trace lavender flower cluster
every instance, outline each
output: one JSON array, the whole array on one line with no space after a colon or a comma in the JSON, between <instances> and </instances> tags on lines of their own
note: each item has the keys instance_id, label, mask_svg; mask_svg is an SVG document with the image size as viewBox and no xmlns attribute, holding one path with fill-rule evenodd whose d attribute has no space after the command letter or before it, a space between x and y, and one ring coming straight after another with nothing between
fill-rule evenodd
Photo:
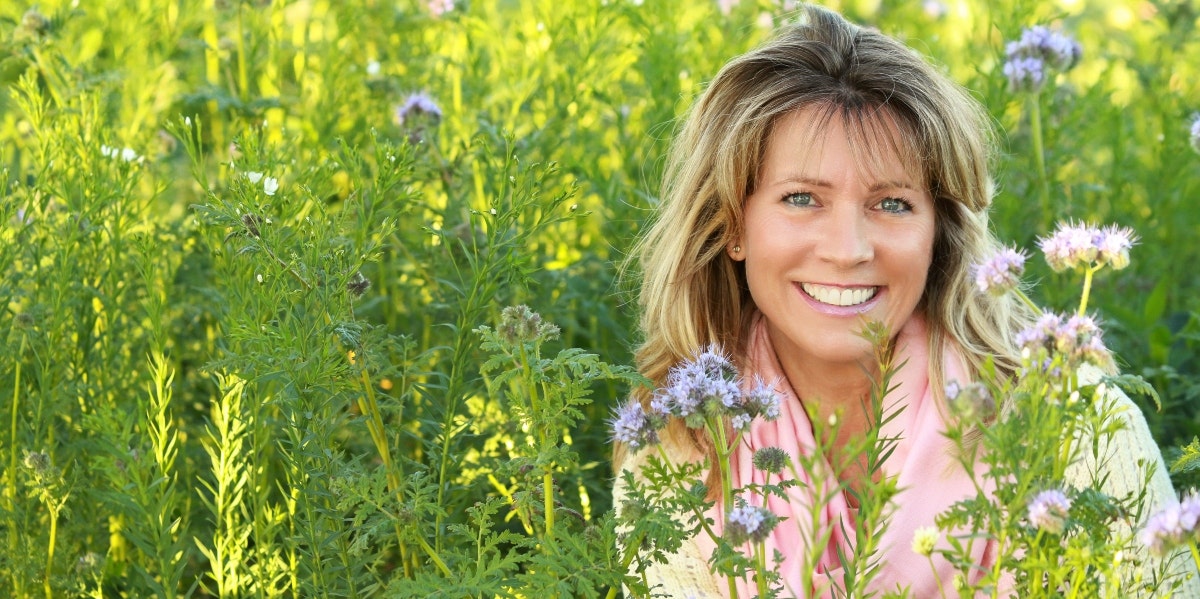
<instances>
[{"instance_id":1,"label":"lavender flower cluster","mask_svg":"<svg viewBox=\"0 0 1200 599\"><path fill-rule=\"evenodd\" d=\"M1024 270L1027 255L1022 251L1006 247L999 251L990 259L975 267L976 284L980 291L1000 296L1010 290L1017 288Z\"/></svg>"},{"instance_id":2,"label":"lavender flower cluster","mask_svg":"<svg viewBox=\"0 0 1200 599\"><path fill-rule=\"evenodd\" d=\"M780 399L771 386L758 379L748 391L743 391L743 381L729 358L716 346L709 346L694 358L678 364L669 371L666 386L655 392L649 403L648 410L640 403L631 401L618 408L610 423L613 440L637 448L658 443L657 431L664 426L670 417L681 418L689 428L702 428L710 420L728 418L733 428L739 431L748 430L751 421L758 416L771 421L780 415Z\"/></svg>"},{"instance_id":3,"label":"lavender flower cluster","mask_svg":"<svg viewBox=\"0 0 1200 599\"><path fill-rule=\"evenodd\" d=\"M1017 335L1016 342L1036 363L1047 360L1050 354L1057 353L1065 356L1068 366L1074 367L1082 363L1089 363L1105 368L1111 365L1112 359L1111 354L1103 342L1101 329L1090 316L1078 315L1067 317L1051 312L1044 312L1032 327L1023 331Z\"/></svg>"},{"instance_id":4,"label":"lavender flower cluster","mask_svg":"<svg viewBox=\"0 0 1200 599\"><path fill-rule=\"evenodd\" d=\"M1082 54L1082 47L1073 39L1039 24L1023 30L1020 39L1006 44L1006 61L1003 67L1003 71L1014 91L1038 91L1053 72L1066 72L1078 62Z\"/></svg>"},{"instance_id":5,"label":"lavender flower cluster","mask_svg":"<svg viewBox=\"0 0 1200 599\"><path fill-rule=\"evenodd\" d=\"M1176 548L1200 540L1200 535L1197 526L1200 522L1200 495L1193 493L1182 499L1179 503L1171 505L1149 518L1139 534L1139 540L1153 556L1161 557Z\"/></svg>"},{"instance_id":6,"label":"lavender flower cluster","mask_svg":"<svg viewBox=\"0 0 1200 599\"><path fill-rule=\"evenodd\" d=\"M1063 491L1055 489L1039 492L1030 503L1028 507L1028 519L1031 525L1043 531L1053 534L1060 534L1064 531L1071 504L1070 500Z\"/></svg>"},{"instance_id":7,"label":"lavender flower cluster","mask_svg":"<svg viewBox=\"0 0 1200 599\"><path fill-rule=\"evenodd\" d=\"M1131 229L1114 225L1102 228L1080 223L1061 223L1054 233L1047 237L1039 239L1039 245L1046 258L1048 264L1057 272L1069 269L1099 267L1107 264L1116 271L1128 266L1130 262L1129 251L1136 242L1136 237Z\"/></svg>"},{"instance_id":8,"label":"lavender flower cluster","mask_svg":"<svg viewBox=\"0 0 1200 599\"><path fill-rule=\"evenodd\" d=\"M757 542L763 542L778 522L778 517L766 508L743 504L731 509L726 516L724 535L725 539L735 546L740 545L748 541Z\"/></svg>"}]
</instances>

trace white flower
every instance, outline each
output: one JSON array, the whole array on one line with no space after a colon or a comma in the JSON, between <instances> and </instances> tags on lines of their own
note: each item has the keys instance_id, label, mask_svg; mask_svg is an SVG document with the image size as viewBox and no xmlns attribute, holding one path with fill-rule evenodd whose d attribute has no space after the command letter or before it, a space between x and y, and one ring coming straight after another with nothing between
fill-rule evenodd
<instances>
[{"instance_id":1,"label":"white flower","mask_svg":"<svg viewBox=\"0 0 1200 599\"><path fill-rule=\"evenodd\" d=\"M279 187L277 179L272 177L265 177L263 180L264 193L269 196L274 196Z\"/></svg>"},{"instance_id":2,"label":"white flower","mask_svg":"<svg viewBox=\"0 0 1200 599\"><path fill-rule=\"evenodd\" d=\"M257 184L263 178L264 174L260 172L255 172L251 171L246 173L246 176L252 184Z\"/></svg>"},{"instance_id":3,"label":"white flower","mask_svg":"<svg viewBox=\"0 0 1200 599\"><path fill-rule=\"evenodd\" d=\"M366 72L369 76L373 77L378 76L381 70L381 66L378 61L372 60L367 63L366 68Z\"/></svg>"},{"instance_id":4,"label":"white flower","mask_svg":"<svg viewBox=\"0 0 1200 599\"><path fill-rule=\"evenodd\" d=\"M912 544L912 548L915 553L924 556L930 556L933 552L940 535L937 528L933 527L920 527L914 533Z\"/></svg>"}]
</instances>

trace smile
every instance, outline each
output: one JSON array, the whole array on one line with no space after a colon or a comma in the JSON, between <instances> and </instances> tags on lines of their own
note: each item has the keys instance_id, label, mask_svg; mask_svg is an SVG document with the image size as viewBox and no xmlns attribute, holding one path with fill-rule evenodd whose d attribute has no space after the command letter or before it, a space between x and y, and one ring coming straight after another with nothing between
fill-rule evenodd
<instances>
[{"instance_id":1,"label":"smile","mask_svg":"<svg viewBox=\"0 0 1200 599\"><path fill-rule=\"evenodd\" d=\"M860 305L872 299L878 293L879 287L857 287L851 288L835 287L802 282L801 286L805 294L818 302L832 306L845 307Z\"/></svg>"}]
</instances>

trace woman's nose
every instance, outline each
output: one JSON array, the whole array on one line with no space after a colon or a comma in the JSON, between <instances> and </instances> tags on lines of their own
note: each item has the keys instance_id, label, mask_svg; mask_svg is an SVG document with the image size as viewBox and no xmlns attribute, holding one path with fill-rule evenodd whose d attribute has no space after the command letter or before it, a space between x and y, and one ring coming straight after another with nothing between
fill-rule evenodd
<instances>
[{"instance_id":1,"label":"woman's nose","mask_svg":"<svg viewBox=\"0 0 1200 599\"><path fill-rule=\"evenodd\" d=\"M821 259L842 267L849 267L870 261L873 257L874 243L866 217L858 210L838 210L822 223L821 238L817 248L818 255Z\"/></svg>"}]
</instances>

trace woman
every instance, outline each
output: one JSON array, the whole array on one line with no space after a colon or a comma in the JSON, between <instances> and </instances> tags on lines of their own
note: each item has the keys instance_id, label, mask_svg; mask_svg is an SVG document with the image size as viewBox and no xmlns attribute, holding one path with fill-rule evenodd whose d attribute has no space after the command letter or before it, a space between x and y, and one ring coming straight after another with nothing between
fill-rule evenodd
<instances>
[{"instance_id":1,"label":"woman","mask_svg":"<svg viewBox=\"0 0 1200 599\"><path fill-rule=\"evenodd\" d=\"M727 63L692 108L670 154L659 213L639 246L643 343L636 355L641 372L661 387L672 367L711 343L726 349L746 379L774 380L783 400L780 419L754 423L731 459L733 486L765 482L750 462L755 449L776 445L793 456L813 452L811 418L841 420L833 452L866 433L871 424L865 405L878 370L871 344L860 335L864 320L883 322L901 367L889 409L903 409L881 431L900 439L882 470L900 489L880 544L876 590L907 589L912 597L938 596L958 570L934 553L934 568L911 548L913 536L953 503L976 493L970 475L960 467L956 447L945 438L945 383L974 380L989 359L1001 375L1014 375L1022 362L1015 335L1032 323L1033 314L1013 297L979 293L970 269L998 246L988 230L990 126L986 112L967 93L902 44L874 30L858 28L828 10L808 6L801 20L762 46ZM847 490L824 503L805 494L823 481L802 479L786 499L771 497L770 510L794 522L807 520L807 505L818 504L824 536L790 526L777 526L767 540L768 555L777 550L785 557L779 568L786 597L822 596L832 592L847 542L838 525L854 519L856 490L867 484L867 468L848 468L837 475ZM1077 464L1065 482L1083 488L1099 471L1107 493L1121 498L1139 490L1148 478L1147 513L1175 497L1161 457L1136 407L1117 393L1124 429L1111 440L1104 465ZM655 592L674 597L731 595L706 566L715 544L704 533L646 574ZM676 420L659 435L672 462L713 460L712 445ZM639 474L646 457L618 444L614 454L615 468ZM972 561L990 568L995 547L983 542L971 550ZM746 598L757 593L751 581L742 580L735 591ZM718 530L727 506L718 503L709 514ZM618 476L614 505L621 505L626 489ZM650 392L638 398L649 406Z\"/></svg>"}]
</instances>

